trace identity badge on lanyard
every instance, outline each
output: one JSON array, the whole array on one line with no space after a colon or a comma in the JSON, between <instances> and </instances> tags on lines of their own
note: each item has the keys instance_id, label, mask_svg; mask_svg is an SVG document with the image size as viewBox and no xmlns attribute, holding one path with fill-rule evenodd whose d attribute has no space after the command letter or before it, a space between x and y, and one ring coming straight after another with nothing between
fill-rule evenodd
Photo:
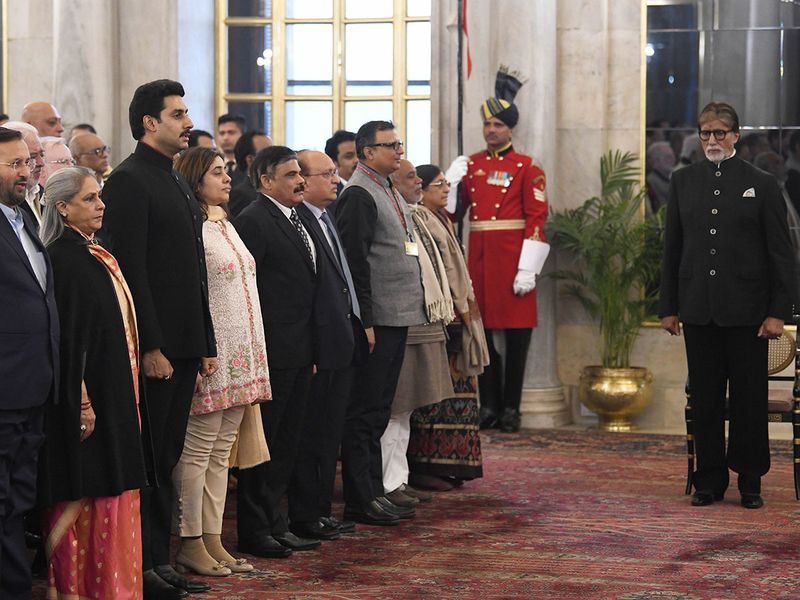
<instances>
[{"instance_id":1,"label":"identity badge on lanyard","mask_svg":"<svg viewBox=\"0 0 800 600\"><path fill-rule=\"evenodd\" d=\"M396 197L396 193L393 188L387 189L370 171L359 164L357 168L362 169L366 175L370 177L374 182L379 184L384 190L391 202L408 239L404 243L404 247L405 255L410 256L419 257L419 252L418 243L414 241L411 231L409 231L405 216Z\"/></svg>"}]
</instances>

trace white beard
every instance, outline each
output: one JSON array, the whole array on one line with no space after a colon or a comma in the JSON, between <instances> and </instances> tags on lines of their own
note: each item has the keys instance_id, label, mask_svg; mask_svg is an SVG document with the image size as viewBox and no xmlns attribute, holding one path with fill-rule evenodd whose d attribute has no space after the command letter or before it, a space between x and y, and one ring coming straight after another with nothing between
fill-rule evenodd
<instances>
[{"instance_id":1,"label":"white beard","mask_svg":"<svg viewBox=\"0 0 800 600\"><path fill-rule=\"evenodd\" d=\"M725 160L734 154L726 155L724 149L706 149L705 154L706 158L711 162L718 164Z\"/></svg>"}]
</instances>

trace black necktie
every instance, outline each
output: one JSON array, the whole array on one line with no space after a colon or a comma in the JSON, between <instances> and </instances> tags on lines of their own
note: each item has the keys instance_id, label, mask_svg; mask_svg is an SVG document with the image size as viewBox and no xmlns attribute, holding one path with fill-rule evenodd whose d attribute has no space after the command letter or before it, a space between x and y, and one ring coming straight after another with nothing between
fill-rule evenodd
<instances>
[{"instance_id":1,"label":"black necktie","mask_svg":"<svg viewBox=\"0 0 800 600\"><path fill-rule=\"evenodd\" d=\"M311 248L309 239L301 223L299 216L294 208L292 208L290 214L290 220L299 234L306 248L313 267L315 272L314 257Z\"/></svg>"}]
</instances>

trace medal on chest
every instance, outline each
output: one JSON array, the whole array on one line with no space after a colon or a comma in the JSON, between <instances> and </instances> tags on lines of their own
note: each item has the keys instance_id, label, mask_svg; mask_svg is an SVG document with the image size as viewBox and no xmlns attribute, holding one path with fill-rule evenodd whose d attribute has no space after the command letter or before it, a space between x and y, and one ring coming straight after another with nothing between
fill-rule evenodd
<instances>
[{"instance_id":1,"label":"medal on chest","mask_svg":"<svg viewBox=\"0 0 800 600\"><path fill-rule=\"evenodd\" d=\"M510 186L512 178L511 173L504 171L491 171L488 175L486 180L489 185L497 186L506 188Z\"/></svg>"}]
</instances>

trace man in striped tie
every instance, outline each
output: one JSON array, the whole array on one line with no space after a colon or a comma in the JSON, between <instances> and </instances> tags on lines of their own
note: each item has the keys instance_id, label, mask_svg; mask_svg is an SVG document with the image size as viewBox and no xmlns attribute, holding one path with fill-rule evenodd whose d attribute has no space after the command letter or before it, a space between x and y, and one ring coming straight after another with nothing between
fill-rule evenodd
<instances>
[{"instance_id":1,"label":"man in striped tie","mask_svg":"<svg viewBox=\"0 0 800 600\"><path fill-rule=\"evenodd\" d=\"M260 557L286 557L294 551L314 549L320 545L320 540L301 538L290 532L282 503L290 481L305 417L314 361L313 339L314 305L320 251L295 210L303 200L305 185L295 151L283 146L270 146L257 153L251 169L253 183L260 195L234 219L234 226L256 261L257 283L266 339L273 400L260 405L265 434L272 460L254 468L240 470L238 480L238 543L241 551Z\"/></svg>"}]
</instances>

